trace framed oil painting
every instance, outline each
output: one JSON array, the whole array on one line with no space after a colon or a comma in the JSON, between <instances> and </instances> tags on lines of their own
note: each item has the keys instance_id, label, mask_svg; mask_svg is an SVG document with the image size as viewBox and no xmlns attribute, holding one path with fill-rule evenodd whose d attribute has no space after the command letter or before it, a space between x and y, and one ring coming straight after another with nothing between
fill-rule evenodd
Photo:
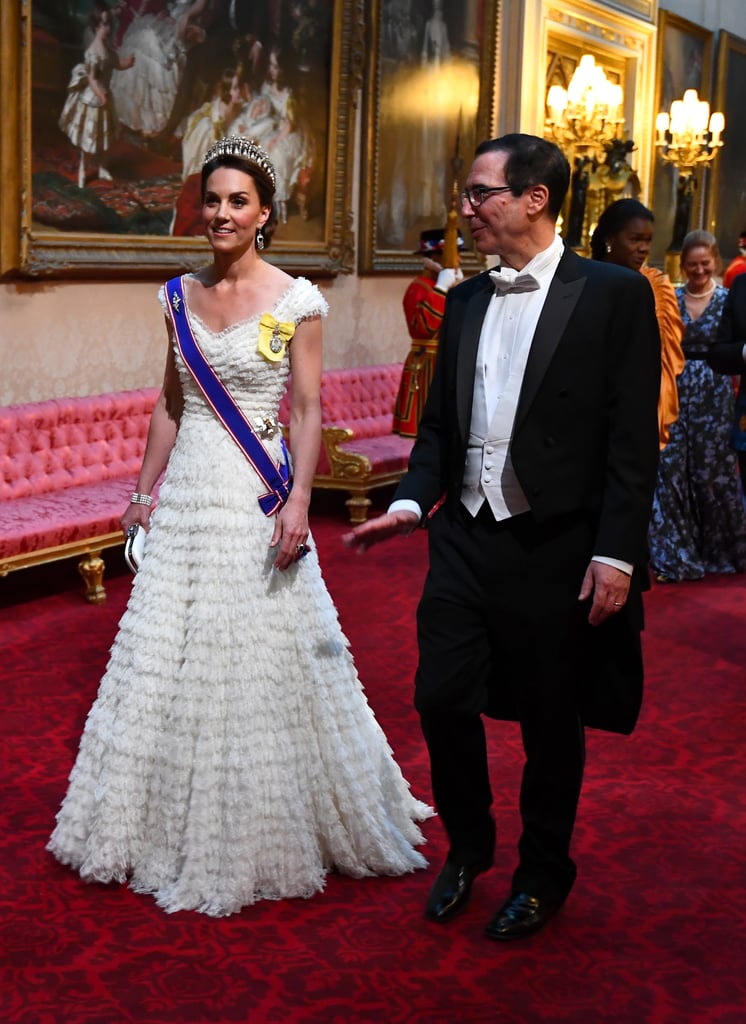
<instances>
[{"instance_id":1,"label":"framed oil painting","mask_svg":"<svg viewBox=\"0 0 746 1024\"><path fill-rule=\"evenodd\" d=\"M363 161L360 245L358 264L360 273L419 270L422 261L415 255L421 231L444 227L452 199L454 182L460 189L478 143L491 133L497 60L497 33L499 0L372 0L369 9L369 61L364 100L365 150ZM462 265L477 267L477 258L468 252Z\"/></svg>"},{"instance_id":2,"label":"framed oil painting","mask_svg":"<svg viewBox=\"0 0 746 1024\"><path fill-rule=\"evenodd\" d=\"M746 226L746 177L743 172L746 165L746 137L742 131L744 98L746 94L746 40L721 30L718 40L716 67L716 84L713 103L715 108L725 114L725 129L723 133L723 146L714 159L711 172L711 187L708 191L708 227L717 236L722 257L726 264L738 253L738 238Z\"/></svg>"},{"instance_id":3,"label":"framed oil painting","mask_svg":"<svg viewBox=\"0 0 746 1024\"><path fill-rule=\"evenodd\" d=\"M682 98L686 89L696 89L701 99L711 100L710 89L712 66L712 32L664 10L660 10L658 18L657 59L657 75L655 103L655 112L670 111L672 101ZM650 262L662 264L673 237L678 172L672 165L663 163L658 156L658 150L654 148L649 207L655 212L655 228ZM692 227L697 223L701 214L703 198L700 190L696 199L692 219Z\"/></svg>"},{"instance_id":4,"label":"framed oil painting","mask_svg":"<svg viewBox=\"0 0 746 1024\"><path fill-rule=\"evenodd\" d=\"M2 168L6 192L2 205L11 220L3 223L2 269L31 277L163 273L202 265L207 254L200 223L199 175L203 155L215 139L231 133L253 136L267 149L276 167L279 225L267 258L292 272L326 275L353 269L354 245L351 226L353 100L360 66L364 26L361 0L70 0L2 4L2 109L16 96L19 115L2 126Z\"/></svg>"}]
</instances>

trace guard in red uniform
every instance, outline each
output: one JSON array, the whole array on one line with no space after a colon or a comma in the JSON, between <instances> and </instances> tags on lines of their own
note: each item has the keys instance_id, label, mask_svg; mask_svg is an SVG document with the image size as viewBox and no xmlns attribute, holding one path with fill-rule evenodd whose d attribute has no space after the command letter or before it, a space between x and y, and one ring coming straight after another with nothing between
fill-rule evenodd
<instances>
[{"instance_id":1,"label":"guard in red uniform","mask_svg":"<svg viewBox=\"0 0 746 1024\"><path fill-rule=\"evenodd\" d=\"M403 300L403 306L412 343L410 351L406 358L394 412L393 432L405 437L416 437L418 425L431 382L438 345L438 335L444 311L447 291L464 277L458 266L444 268L442 260L445 242L443 229L422 231L418 253L423 256L423 269L407 288ZM463 236L458 232L457 252L464 248Z\"/></svg>"}]
</instances>

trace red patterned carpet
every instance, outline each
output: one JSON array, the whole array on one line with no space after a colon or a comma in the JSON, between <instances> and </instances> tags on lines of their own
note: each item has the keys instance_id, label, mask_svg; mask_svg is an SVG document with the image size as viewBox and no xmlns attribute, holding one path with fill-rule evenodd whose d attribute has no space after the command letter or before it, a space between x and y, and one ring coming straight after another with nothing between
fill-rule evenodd
<instances>
[{"instance_id":1,"label":"red patterned carpet","mask_svg":"<svg viewBox=\"0 0 746 1024\"><path fill-rule=\"evenodd\" d=\"M99 608L85 603L70 563L0 579L0 660L4 681L2 729L4 791L0 845L0 1019L7 1024L226 1024L233 1021L254 1024L532 1024L537 1021L576 1024L741 1024L746 1018L746 869L745 748L746 581L742 576L655 588L647 600L647 698L639 728L631 738L590 734L588 768L575 843L580 878L564 910L542 933L527 942L504 947L483 938L482 929L505 893L513 866L519 757L516 727L497 723L490 727L499 842L496 869L476 882L471 906L463 916L442 927L424 921L421 905L446 849L437 819L426 824L431 869L400 879L329 879L326 891L310 901L267 903L218 921L190 913L166 916L151 899L117 886L86 885L43 850L126 597L130 579L120 565L109 573L109 601ZM426 756L411 702L414 608L426 567L425 537L418 534L362 556L348 555L338 540L343 528L338 501L317 511L313 526L327 577L372 704L416 793L429 796Z\"/></svg>"}]
</instances>

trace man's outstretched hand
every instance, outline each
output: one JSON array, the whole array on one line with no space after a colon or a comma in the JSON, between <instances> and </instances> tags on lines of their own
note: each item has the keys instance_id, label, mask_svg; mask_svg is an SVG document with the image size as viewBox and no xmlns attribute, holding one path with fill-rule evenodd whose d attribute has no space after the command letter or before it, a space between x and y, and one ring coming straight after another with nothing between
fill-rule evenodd
<instances>
[{"instance_id":1,"label":"man's outstretched hand","mask_svg":"<svg viewBox=\"0 0 746 1024\"><path fill-rule=\"evenodd\" d=\"M416 513L411 511L395 511L367 521L342 536L342 540L347 547L354 548L361 552L375 544L389 539L397 535L404 535L412 532L418 525L419 519Z\"/></svg>"}]
</instances>

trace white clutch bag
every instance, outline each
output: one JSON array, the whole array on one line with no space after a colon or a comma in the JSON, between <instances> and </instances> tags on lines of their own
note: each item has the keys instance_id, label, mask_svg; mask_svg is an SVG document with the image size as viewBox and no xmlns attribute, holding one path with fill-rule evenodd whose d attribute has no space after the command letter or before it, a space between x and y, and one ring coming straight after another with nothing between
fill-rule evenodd
<instances>
[{"instance_id":1,"label":"white clutch bag","mask_svg":"<svg viewBox=\"0 0 746 1024\"><path fill-rule=\"evenodd\" d=\"M124 557L128 566L133 573L137 573L143 556L146 533L138 524L134 524L128 528L124 549Z\"/></svg>"}]
</instances>

